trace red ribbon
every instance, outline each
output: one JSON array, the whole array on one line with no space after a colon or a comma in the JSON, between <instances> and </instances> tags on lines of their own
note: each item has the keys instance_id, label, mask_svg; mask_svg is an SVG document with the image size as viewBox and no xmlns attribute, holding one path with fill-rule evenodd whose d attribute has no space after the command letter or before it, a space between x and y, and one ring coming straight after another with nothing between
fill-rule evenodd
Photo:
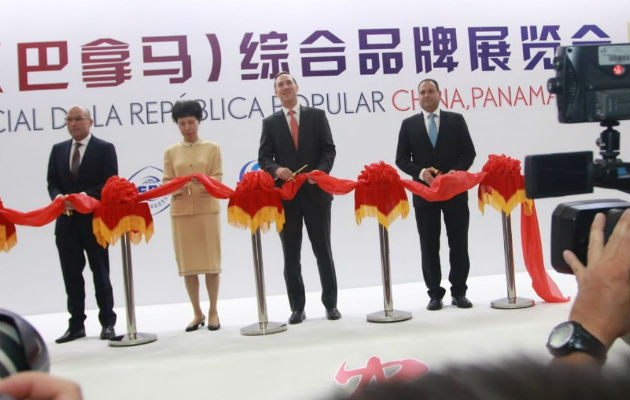
<instances>
[{"instance_id":1,"label":"red ribbon","mask_svg":"<svg viewBox=\"0 0 630 400\"><path fill-rule=\"evenodd\" d=\"M209 194L220 199L231 199L228 208L235 206L242 210L251 220L244 225L251 228L257 224L276 222L276 227L284 221L281 199L286 200L293 198L307 177L313 180L326 192L337 195L346 194L355 189L355 212L363 206L374 207L383 216L378 220L386 226L399 215L406 215L403 208L399 206L407 201L403 187L429 201L444 201L479 184L480 201L488 193L495 195L509 207L511 200L522 201L517 196L523 185L519 161L505 156L491 155L481 173L472 173L461 171L438 175L430 187L415 181L400 179L394 168L382 162L367 165L356 181L332 177L320 171L314 171L296 176L294 181L285 182L281 187L273 187L273 179L266 173L258 171L240 183L235 191L218 181L200 174L178 177L155 189L139 194L135 185L117 176L110 178L103 189L101 201L82 194L73 194L53 200L49 205L29 212L21 212L3 207L0 200L0 225L5 231L4 245L0 244L0 250L9 251L9 237L15 244L15 225L42 226L55 220L64 210L64 201L70 201L77 212L85 214L94 212L94 217L100 219L106 226L109 233L108 242L115 241L121 231L116 232L117 227L126 231L137 232L144 229L145 239L152 231L152 219L147 205L144 201L164 196L180 188L193 178L202 184ZM540 297L549 302L559 302L568 301L547 274L544 268L538 223L532 200L531 213L528 204L521 204L521 235L525 265L532 279L533 288ZM277 212L261 217L252 225L258 213L265 207L273 207ZM128 223L127 217L137 217L134 223ZM122 228L118 226L123 220L127 221Z\"/></svg>"},{"instance_id":2,"label":"red ribbon","mask_svg":"<svg viewBox=\"0 0 630 400\"><path fill-rule=\"evenodd\" d=\"M533 200L524 197L524 180L520 172L520 161L503 155L490 155L488 162L484 165L483 170L488 176L480 183L478 191L480 209L483 211L483 205L487 203L508 215L517 204L521 203L521 242L525 266L532 280L532 285L537 295L547 302L567 302L570 298L565 298L557 286L547 273L544 266L540 234L535 207Z\"/></svg>"},{"instance_id":3,"label":"red ribbon","mask_svg":"<svg viewBox=\"0 0 630 400\"><path fill-rule=\"evenodd\" d=\"M229 198L228 209L228 222L235 227L244 228L249 228L252 233L259 229L266 231L272 223L276 224L277 231L281 231L284 223L284 213L282 201L292 199L307 178L306 174L300 174L294 177L294 180L287 181L280 187L274 187L275 182L271 175L263 171L258 170L244 174L235 191Z\"/></svg>"},{"instance_id":4,"label":"red ribbon","mask_svg":"<svg viewBox=\"0 0 630 400\"><path fill-rule=\"evenodd\" d=\"M424 184L411 180L402 180L403 184L407 190L429 201L445 201L450 199L455 196L468 190L480 183L486 176L486 172L472 173L465 171L456 171L437 175L429 187Z\"/></svg>"},{"instance_id":5,"label":"red ribbon","mask_svg":"<svg viewBox=\"0 0 630 400\"><path fill-rule=\"evenodd\" d=\"M7 219L0 214L0 251L8 252L15 244L17 240L15 225L7 220ZM0 211L4 208L0 198Z\"/></svg>"}]
</instances>

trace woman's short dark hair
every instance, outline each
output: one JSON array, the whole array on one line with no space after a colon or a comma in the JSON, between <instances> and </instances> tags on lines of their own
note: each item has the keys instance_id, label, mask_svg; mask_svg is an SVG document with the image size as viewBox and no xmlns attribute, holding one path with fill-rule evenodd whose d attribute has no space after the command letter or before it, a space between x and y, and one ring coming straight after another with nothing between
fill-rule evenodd
<instances>
[{"instance_id":1,"label":"woman's short dark hair","mask_svg":"<svg viewBox=\"0 0 630 400\"><path fill-rule=\"evenodd\" d=\"M202 119L202 109L199 103L195 101L191 100L186 100L184 101L178 101L174 104L171 112L173 121L177 123L179 118L192 116L196 118L200 122Z\"/></svg>"}]
</instances>

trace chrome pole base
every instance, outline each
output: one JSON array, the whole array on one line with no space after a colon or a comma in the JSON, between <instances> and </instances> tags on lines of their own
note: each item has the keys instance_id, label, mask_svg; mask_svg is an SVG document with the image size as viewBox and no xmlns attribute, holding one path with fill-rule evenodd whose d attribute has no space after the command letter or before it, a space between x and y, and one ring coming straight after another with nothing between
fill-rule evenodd
<instances>
[{"instance_id":1,"label":"chrome pole base","mask_svg":"<svg viewBox=\"0 0 630 400\"><path fill-rule=\"evenodd\" d=\"M387 311L383 310L381 311L374 312L367 315L367 321L369 322L382 323L399 322L411 319L412 317L411 312L405 311L395 310Z\"/></svg>"},{"instance_id":2,"label":"chrome pole base","mask_svg":"<svg viewBox=\"0 0 630 400\"><path fill-rule=\"evenodd\" d=\"M109 340L109 346L114 347L125 347L146 344L153 342L157 340L157 335L150 333L136 333L133 338L130 334L120 335L115 337Z\"/></svg>"},{"instance_id":3,"label":"chrome pole base","mask_svg":"<svg viewBox=\"0 0 630 400\"><path fill-rule=\"evenodd\" d=\"M250 325L244 327L240 329L240 334L247 336L258 336L279 333L287 330L287 326L285 323L271 322L267 322L265 323L254 323Z\"/></svg>"},{"instance_id":4,"label":"chrome pole base","mask_svg":"<svg viewBox=\"0 0 630 400\"><path fill-rule=\"evenodd\" d=\"M515 309L526 308L531 307L535 305L535 301L531 299L525 298L517 297L513 299L504 298L497 300L491 302L491 307L498 309Z\"/></svg>"}]
</instances>

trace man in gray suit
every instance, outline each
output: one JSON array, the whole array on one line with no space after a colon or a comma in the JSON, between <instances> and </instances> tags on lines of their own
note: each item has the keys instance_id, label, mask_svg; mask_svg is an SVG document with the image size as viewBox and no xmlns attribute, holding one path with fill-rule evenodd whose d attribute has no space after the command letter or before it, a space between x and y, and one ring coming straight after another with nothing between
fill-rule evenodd
<instances>
[{"instance_id":1,"label":"man in gray suit","mask_svg":"<svg viewBox=\"0 0 630 400\"><path fill-rule=\"evenodd\" d=\"M430 79L423 79L418 86L421 107L423 111L404 120L400 129L396 157L396 165L416 181L430 185L437 174L458 170L468 170L472 164L476 154L465 120L461 114L440 110L439 105L441 95L437 81ZM468 240L469 212L467 191L446 201L430 202L414 194L413 202L421 247L423 275L430 299L427 309L432 310L442 309L442 298L445 294L445 289L440 286L441 278L441 268L439 256L441 223L441 215L443 214L448 239L450 268L449 279L451 286L452 304L460 308L470 308L473 304L465 297L467 288L466 282L469 271Z\"/></svg>"},{"instance_id":2,"label":"man in gray suit","mask_svg":"<svg viewBox=\"0 0 630 400\"><path fill-rule=\"evenodd\" d=\"M332 168L336 152L329 125L324 111L313 108L300 106L297 99L298 86L294 78L287 72L280 72L274 79L275 94L281 101L282 109L263 120L258 159L261 168L282 182L293 179L294 172L306 165L304 172L318 170L329 173ZM294 324L302 322L305 318L305 294L300 262L303 224L304 222L316 258L322 287L322 301L326 309L327 318L331 320L340 319L341 315L337 308L337 286L334 263L332 256L330 237L332 195L325 192L312 182L306 181L292 200L283 202L285 217L284 229L280 234L284 257L284 274L292 314L289 319L289 323Z\"/></svg>"}]
</instances>

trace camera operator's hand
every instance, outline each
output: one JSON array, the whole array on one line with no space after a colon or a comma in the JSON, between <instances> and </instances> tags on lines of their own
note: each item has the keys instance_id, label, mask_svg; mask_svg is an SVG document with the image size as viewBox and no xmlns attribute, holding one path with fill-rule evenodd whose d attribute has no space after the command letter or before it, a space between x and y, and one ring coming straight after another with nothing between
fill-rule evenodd
<instances>
[{"instance_id":1,"label":"camera operator's hand","mask_svg":"<svg viewBox=\"0 0 630 400\"><path fill-rule=\"evenodd\" d=\"M616 339L630 332L630 209L624 212L618 221L613 232L604 247L604 236L605 216L601 213L596 215L591 226L587 258L588 267L583 266L573 252L567 250L563 253L563 257L575 274L578 285L578 292L568 319L579 322L583 327L602 342L608 350ZM578 357L587 355L577 353L573 353Z\"/></svg>"},{"instance_id":2,"label":"camera operator's hand","mask_svg":"<svg viewBox=\"0 0 630 400\"><path fill-rule=\"evenodd\" d=\"M83 400L80 387L76 383L63 379L52 376L42 372L33 372L29 371L15 374L0 380L0 395L7 395L17 399L46 400Z\"/></svg>"}]
</instances>

